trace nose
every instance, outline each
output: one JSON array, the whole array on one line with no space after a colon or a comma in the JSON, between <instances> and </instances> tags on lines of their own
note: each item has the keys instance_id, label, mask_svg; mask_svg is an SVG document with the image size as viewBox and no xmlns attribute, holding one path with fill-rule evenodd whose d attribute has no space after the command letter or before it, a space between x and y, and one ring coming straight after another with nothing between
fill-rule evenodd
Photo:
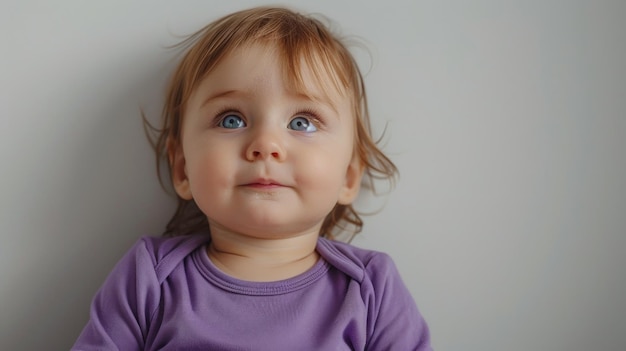
<instances>
[{"instance_id":1,"label":"nose","mask_svg":"<svg viewBox=\"0 0 626 351\"><path fill-rule=\"evenodd\" d=\"M280 162L284 161L286 154L285 146L278 132L274 131L268 131L267 129L263 129L252 135L251 139L247 147L245 156L247 160L251 162L272 159Z\"/></svg>"}]
</instances>

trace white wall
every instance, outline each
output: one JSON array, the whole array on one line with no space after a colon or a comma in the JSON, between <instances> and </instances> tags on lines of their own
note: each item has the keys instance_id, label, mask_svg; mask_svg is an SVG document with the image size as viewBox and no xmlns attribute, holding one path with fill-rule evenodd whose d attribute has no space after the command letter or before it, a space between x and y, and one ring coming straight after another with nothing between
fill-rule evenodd
<instances>
[{"instance_id":1,"label":"white wall","mask_svg":"<svg viewBox=\"0 0 626 351\"><path fill-rule=\"evenodd\" d=\"M372 111L378 131L389 122L387 150L400 167L402 176L397 189L385 199L374 202L374 207L387 202L382 213L367 219L365 231L354 244L391 253L430 325L437 350L626 350L626 21L626 1L603 1L350 1L292 1L297 8L324 13L339 22L344 31L367 39L375 60L367 79ZM114 263L140 234L159 234L174 205L157 185L151 152L141 130L139 107L157 117L163 83L174 62L164 46L177 42L173 34L188 34L210 20L260 1L155 1L4 0L0 14L0 119L1 194L0 201L0 350L68 350L87 318L90 299Z\"/></svg>"}]
</instances>

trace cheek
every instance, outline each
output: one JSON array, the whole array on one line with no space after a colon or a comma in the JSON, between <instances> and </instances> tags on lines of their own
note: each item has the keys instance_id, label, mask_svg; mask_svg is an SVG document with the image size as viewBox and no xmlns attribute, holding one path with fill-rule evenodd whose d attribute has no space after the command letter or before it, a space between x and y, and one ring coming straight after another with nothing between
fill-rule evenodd
<instances>
[{"instance_id":1,"label":"cheek","mask_svg":"<svg viewBox=\"0 0 626 351\"><path fill-rule=\"evenodd\" d=\"M235 157L227 152L228 149L207 146L190 153L186 161L186 168L192 191L196 191L195 196L214 191L218 187L223 187L227 185L229 181L232 181L233 167L235 161Z\"/></svg>"},{"instance_id":2,"label":"cheek","mask_svg":"<svg viewBox=\"0 0 626 351\"><path fill-rule=\"evenodd\" d=\"M297 168L300 172L297 172L300 182L320 191L324 192L330 189L339 189L343 184L348 165L351 158L347 152L343 153L337 152L338 148L331 148L324 150L317 150L317 152L306 155L300 155Z\"/></svg>"}]
</instances>

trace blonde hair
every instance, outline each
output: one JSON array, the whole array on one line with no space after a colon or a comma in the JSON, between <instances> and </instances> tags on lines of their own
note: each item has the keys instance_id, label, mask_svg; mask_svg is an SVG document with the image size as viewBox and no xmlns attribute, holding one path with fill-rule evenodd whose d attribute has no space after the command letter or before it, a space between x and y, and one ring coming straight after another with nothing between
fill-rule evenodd
<instances>
[{"instance_id":1,"label":"blonde hair","mask_svg":"<svg viewBox=\"0 0 626 351\"><path fill-rule=\"evenodd\" d=\"M204 77L228 54L244 45L261 42L275 47L282 60L289 86L300 91L304 89L301 77L303 65L314 67L315 79L324 87L331 81L336 92L345 93L351 99L355 118L355 156L359 158L364 168L364 181L373 191L373 180L378 179L388 180L393 184L397 171L396 165L377 147L377 141L372 138L365 89L361 73L353 57L343 43L318 19L300 14L285 8L259 7L233 13L214 21L178 44L187 50L170 80L162 113L162 124L160 128L154 127L144 118L144 125L147 132L154 132L150 138L155 150L159 180L163 186L162 168L164 160L168 160L168 153L179 145L181 134L181 127L187 101ZM178 196L178 208L166 227L164 235L171 236L185 235L201 231L210 232L206 217L192 200L184 200ZM347 205L336 204L324 221L320 231L321 236L333 239L338 231L351 231L353 235L361 231L363 221L351 204Z\"/></svg>"}]
</instances>

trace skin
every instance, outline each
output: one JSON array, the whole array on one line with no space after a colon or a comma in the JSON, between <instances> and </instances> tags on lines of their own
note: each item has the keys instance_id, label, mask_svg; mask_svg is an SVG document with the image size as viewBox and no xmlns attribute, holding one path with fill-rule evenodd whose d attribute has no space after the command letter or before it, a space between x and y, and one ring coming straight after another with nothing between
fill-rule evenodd
<instances>
[{"instance_id":1,"label":"skin","mask_svg":"<svg viewBox=\"0 0 626 351\"><path fill-rule=\"evenodd\" d=\"M308 67L302 67L306 94L295 92L286 85L279 56L267 45L254 44L236 50L222 60L199 85L188 101L183 119L181 142L169 151L175 190L182 198L195 200L201 210L207 215L212 237L208 252L209 257L218 268L236 278L253 281L275 281L295 276L312 267L319 258L315 246L323 220L336 204L350 204L358 193L363 170L362 164L354 154L354 119L349 98L339 93L330 95L333 100L326 100Z\"/></svg>"}]
</instances>

